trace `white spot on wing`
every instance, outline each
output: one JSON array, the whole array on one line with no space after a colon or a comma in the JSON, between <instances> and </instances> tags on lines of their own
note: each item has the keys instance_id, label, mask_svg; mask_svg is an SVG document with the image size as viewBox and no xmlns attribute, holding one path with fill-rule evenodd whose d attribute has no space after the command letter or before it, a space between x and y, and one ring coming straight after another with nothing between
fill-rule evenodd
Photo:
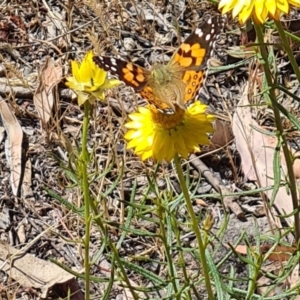
<instances>
[{"instance_id":1,"label":"white spot on wing","mask_svg":"<svg viewBox=\"0 0 300 300\"><path fill-rule=\"evenodd\" d=\"M195 35L196 34L200 37L204 36L203 35L203 32L201 28L197 28L195 31Z\"/></svg>"},{"instance_id":2,"label":"white spot on wing","mask_svg":"<svg viewBox=\"0 0 300 300\"><path fill-rule=\"evenodd\" d=\"M111 63L113 66L117 66L116 60L113 58L111 58Z\"/></svg>"}]
</instances>

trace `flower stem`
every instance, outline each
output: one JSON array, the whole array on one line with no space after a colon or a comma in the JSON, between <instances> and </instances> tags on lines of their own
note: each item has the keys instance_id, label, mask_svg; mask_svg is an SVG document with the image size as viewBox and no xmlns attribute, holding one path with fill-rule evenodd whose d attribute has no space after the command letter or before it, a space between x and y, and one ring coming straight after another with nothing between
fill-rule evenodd
<instances>
[{"instance_id":1,"label":"flower stem","mask_svg":"<svg viewBox=\"0 0 300 300\"><path fill-rule=\"evenodd\" d=\"M300 72L299 67L296 61L291 48L289 45L286 35L280 21L278 21L274 20L276 26L283 45L285 50L287 54L292 67L296 75L299 82L300 82Z\"/></svg>"},{"instance_id":2,"label":"flower stem","mask_svg":"<svg viewBox=\"0 0 300 300\"><path fill-rule=\"evenodd\" d=\"M90 111L90 105L88 100L84 104L84 113L82 135L82 151L79 159L81 168L82 180L82 186L84 199L85 217L85 228L84 251L84 256L85 260L84 264L85 268L85 300L90 300L90 266L89 253L90 231L90 225L91 221L90 210L90 194L89 187L88 174L87 169L89 161L89 155L87 149L87 140L88 130Z\"/></svg>"},{"instance_id":3,"label":"flower stem","mask_svg":"<svg viewBox=\"0 0 300 300\"><path fill-rule=\"evenodd\" d=\"M205 282L209 300L213 300L214 298L213 294L210 280L208 267L205 256L205 250L202 239L201 233L199 228L197 219L193 209L192 203L188 191L185 180L184 181L184 176L179 159L178 154L176 154L174 158L174 162L178 176L180 184L185 200L188 212L190 216L192 223L192 227L197 239L200 256Z\"/></svg>"},{"instance_id":4,"label":"flower stem","mask_svg":"<svg viewBox=\"0 0 300 300\"><path fill-rule=\"evenodd\" d=\"M285 159L287 168L288 177L289 179L288 184L291 194L293 205L295 212L294 216L295 224L295 231L296 243L298 243L300 236L300 225L297 194L297 190L295 178L293 170L293 159L288 147L285 135L281 121L280 116L280 112L276 105L276 100L277 102L275 91L275 84L271 75L271 70L268 58L268 55L266 47L264 44L263 32L261 26L255 24L255 28L261 52L262 57L264 61L263 65L267 82L269 87L269 96L271 100L275 119L275 123L277 130L277 136L282 140L281 145ZM286 50L290 48L286 45L285 45ZM286 37L283 43L287 42ZM293 64L291 58L291 62L293 66Z\"/></svg>"}]
</instances>

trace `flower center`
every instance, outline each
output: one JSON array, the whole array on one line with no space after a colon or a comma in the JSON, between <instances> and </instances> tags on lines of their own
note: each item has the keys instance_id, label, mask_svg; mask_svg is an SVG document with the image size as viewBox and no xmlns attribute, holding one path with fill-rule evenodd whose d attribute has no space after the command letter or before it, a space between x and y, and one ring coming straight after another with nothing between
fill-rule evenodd
<instances>
[{"instance_id":1,"label":"flower center","mask_svg":"<svg viewBox=\"0 0 300 300\"><path fill-rule=\"evenodd\" d=\"M152 120L157 126L167 130L174 129L179 125L183 123L185 111L176 105L175 104L175 108L174 113L170 114L167 114L155 109L151 109L151 114Z\"/></svg>"}]
</instances>

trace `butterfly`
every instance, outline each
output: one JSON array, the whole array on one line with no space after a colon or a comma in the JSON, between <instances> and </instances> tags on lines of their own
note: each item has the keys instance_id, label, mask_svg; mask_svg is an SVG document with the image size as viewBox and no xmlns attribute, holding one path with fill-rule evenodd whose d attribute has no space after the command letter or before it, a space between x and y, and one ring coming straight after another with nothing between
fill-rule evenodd
<instances>
[{"instance_id":1,"label":"butterfly","mask_svg":"<svg viewBox=\"0 0 300 300\"><path fill-rule=\"evenodd\" d=\"M151 104L155 105L159 109L167 113L174 112L176 105L184 109L193 102L200 88L203 84L205 78L208 61L214 48L216 38L224 27L224 19L218 16L209 19L190 34L173 55L167 64L156 64L149 70L131 62L128 62L117 58L105 56L94 56L93 59L98 66L116 76L127 85L131 87Z\"/></svg>"}]
</instances>

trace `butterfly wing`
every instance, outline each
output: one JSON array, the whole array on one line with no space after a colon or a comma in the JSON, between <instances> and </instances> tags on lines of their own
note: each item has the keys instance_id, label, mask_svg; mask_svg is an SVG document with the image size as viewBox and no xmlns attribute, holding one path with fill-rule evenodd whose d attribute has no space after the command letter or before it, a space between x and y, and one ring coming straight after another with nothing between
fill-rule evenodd
<instances>
[{"instance_id":1,"label":"butterfly wing","mask_svg":"<svg viewBox=\"0 0 300 300\"><path fill-rule=\"evenodd\" d=\"M130 62L127 62L123 60L110 57L102 56L94 56L93 59L96 64L97 65L106 71L109 71L112 75L116 75L121 81L125 82L125 84L132 87L137 92L145 99L150 103L161 109L165 109L169 107L156 97L153 95L153 91L152 87L148 85L148 79L152 72L148 70Z\"/></svg>"},{"instance_id":2,"label":"butterfly wing","mask_svg":"<svg viewBox=\"0 0 300 300\"><path fill-rule=\"evenodd\" d=\"M218 35L224 26L224 20L219 16L210 19L204 23L187 37L187 38L180 46L177 51L173 56L169 63L170 66L174 65L178 65L185 70L181 79L186 83L185 92L185 96L184 103L188 103L189 101L194 99L203 83L205 78L208 61L211 56L211 53L214 47L214 43Z\"/></svg>"},{"instance_id":3,"label":"butterfly wing","mask_svg":"<svg viewBox=\"0 0 300 300\"><path fill-rule=\"evenodd\" d=\"M185 83L184 102L180 106L187 104L194 99L198 91L202 85L205 78L207 63L211 53L216 38L224 24L224 20L217 16L209 20L197 29L182 43L169 62L167 67L175 72L179 71L182 76L181 80ZM114 75L131 87L150 103L163 110L167 111L174 108L168 102L153 95L153 89L148 80L151 75L150 71L135 64L111 57L101 56L96 56L92 59L100 67ZM161 87L154 86L156 89Z\"/></svg>"},{"instance_id":4,"label":"butterfly wing","mask_svg":"<svg viewBox=\"0 0 300 300\"><path fill-rule=\"evenodd\" d=\"M94 56L93 59L98 66L106 71L109 71L112 75L116 75L120 80L125 82L125 84L132 87L137 92L142 91L147 84L147 79L150 73L148 70L130 62L127 62L123 60L105 56Z\"/></svg>"}]
</instances>

